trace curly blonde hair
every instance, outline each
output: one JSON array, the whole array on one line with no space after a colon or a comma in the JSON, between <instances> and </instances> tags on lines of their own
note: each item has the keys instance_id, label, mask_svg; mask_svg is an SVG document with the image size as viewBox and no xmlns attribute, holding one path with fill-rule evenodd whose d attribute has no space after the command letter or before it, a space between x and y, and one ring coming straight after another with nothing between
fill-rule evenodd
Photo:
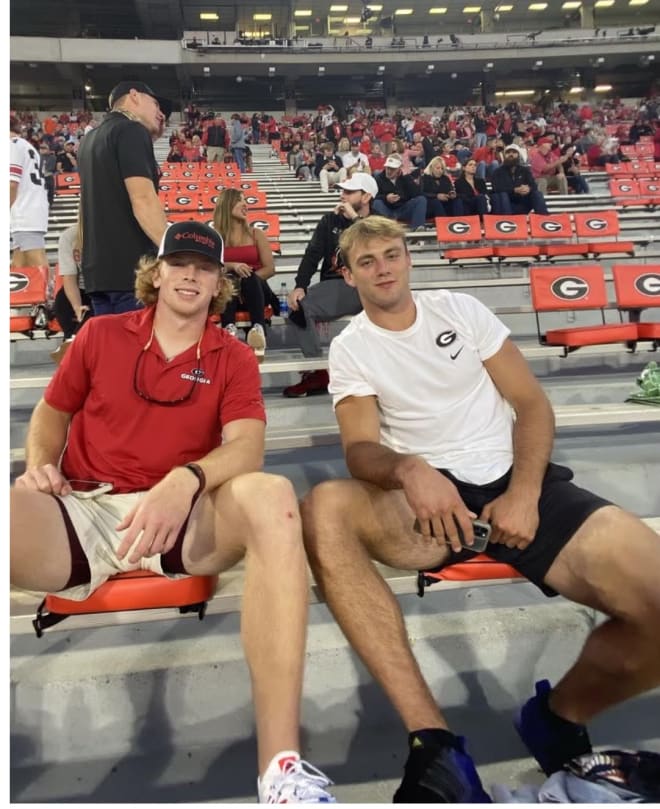
<instances>
[{"instance_id":1,"label":"curly blonde hair","mask_svg":"<svg viewBox=\"0 0 660 809\"><path fill-rule=\"evenodd\" d=\"M161 260L150 256L142 256L136 269L135 288L135 297L146 306L156 305L158 298L158 290L153 283L153 276L155 271L160 265ZM233 285L224 273L224 269L220 269L219 292L211 301L209 305L209 315L221 315L227 304L234 294Z\"/></svg>"}]
</instances>

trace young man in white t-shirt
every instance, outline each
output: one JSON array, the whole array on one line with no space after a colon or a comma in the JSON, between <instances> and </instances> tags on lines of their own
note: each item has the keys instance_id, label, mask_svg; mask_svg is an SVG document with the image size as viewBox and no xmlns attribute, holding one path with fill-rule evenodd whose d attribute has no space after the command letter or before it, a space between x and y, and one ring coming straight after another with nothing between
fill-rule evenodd
<instances>
[{"instance_id":1,"label":"young man in white t-shirt","mask_svg":"<svg viewBox=\"0 0 660 809\"><path fill-rule=\"evenodd\" d=\"M561 595L609 614L610 619L591 633L576 663L553 689L545 679L517 716L516 727L527 747L548 775L567 761L592 750L585 722L608 707L660 684L657 630L660 620L660 542L656 534L632 515L571 483L572 470L550 463L554 432L553 408L504 325L474 297L444 291L412 294L409 285L411 262L401 225L376 215L352 225L339 240L345 281L358 290L363 310L330 345L330 386L347 465L353 479L322 482L307 496L302 507L306 546L313 573L346 637L387 694L409 733L410 754L394 802L488 802L463 740L451 733L412 653L400 607L370 558L398 569L432 570L471 556L460 544L459 526L468 545L472 542L474 517L490 523L492 532L486 554L517 568L548 595Z\"/></svg>"}]
</instances>

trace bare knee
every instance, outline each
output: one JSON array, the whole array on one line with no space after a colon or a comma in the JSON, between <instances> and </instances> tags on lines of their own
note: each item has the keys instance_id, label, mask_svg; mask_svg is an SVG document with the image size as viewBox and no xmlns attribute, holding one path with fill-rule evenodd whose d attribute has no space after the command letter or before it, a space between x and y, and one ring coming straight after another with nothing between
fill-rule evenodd
<instances>
[{"instance_id":1,"label":"bare knee","mask_svg":"<svg viewBox=\"0 0 660 809\"><path fill-rule=\"evenodd\" d=\"M232 480L232 494L246 532L248 542L261 541L278 534L291 538L300 544L300 516L297 498L291 482L283 476L257 472L238 476Z\"/></svg>"},{"instance_id":2,"label":"bare knee","mask_svg":"<svg viewBox=\"0 0 660 809\"><path fill-rule=\"evenodd\" d=\"M336 553L341 542L356 539L356 518L362 508L363 512L367 504L360 505L355 482L350 480L329 480L316 485L306 496L300 506L305 546L310 558L323 554L323 549L327 548Z\"/></svg>"}]
</instances>

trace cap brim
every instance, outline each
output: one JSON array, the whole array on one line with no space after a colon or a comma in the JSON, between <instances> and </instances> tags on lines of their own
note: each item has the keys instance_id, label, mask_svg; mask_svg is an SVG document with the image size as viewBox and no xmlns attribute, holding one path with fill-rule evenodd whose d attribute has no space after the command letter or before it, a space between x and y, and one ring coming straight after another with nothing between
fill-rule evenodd
<instances>
[{"instance_id":1,"label":"cap brim","mask_svg":"<svg viewBox=\"0 0 660 809\"><path fill-rule=\"evenodd\" d=\"M173 107L173 104L171 100L158 96L154 96L165 118L169 118L171 115Z\"/></svg>"}]
</instances>

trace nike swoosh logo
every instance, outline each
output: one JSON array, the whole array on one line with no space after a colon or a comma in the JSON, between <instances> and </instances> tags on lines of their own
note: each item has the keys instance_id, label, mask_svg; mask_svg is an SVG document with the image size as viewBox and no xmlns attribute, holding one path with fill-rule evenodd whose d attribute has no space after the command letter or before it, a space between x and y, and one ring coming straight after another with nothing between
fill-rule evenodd
<instances>
[{"instance_id":1,"label":"nike swoosh logo","mask_svg":"<svg viewBox=\"0 0 660 809\"><path fill-rule=\"evenodd\" d=\"M462 346L456 353L452 354L450 354L450 357L452 361L456 359L460 354L462 351L464 347Z\"/></svg>"}]
</instances>

